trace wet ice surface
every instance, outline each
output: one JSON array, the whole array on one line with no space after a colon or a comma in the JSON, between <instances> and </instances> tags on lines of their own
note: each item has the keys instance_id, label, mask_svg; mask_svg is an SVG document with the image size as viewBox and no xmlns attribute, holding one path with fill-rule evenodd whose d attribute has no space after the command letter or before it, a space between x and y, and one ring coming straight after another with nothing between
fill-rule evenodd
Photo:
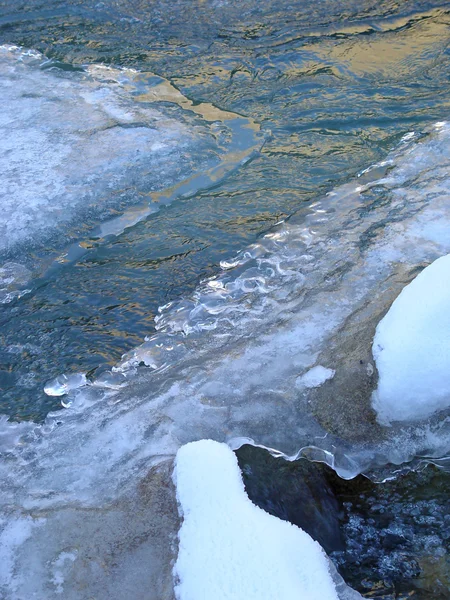
<instances>
[{"instance_id":1,"label":"wet ice surface","mask_svg":"<svg viewBox=\"0 0 450 600\"><path fill-rule=\"evenodd\" d=\"M66 597L77 597L78 582L95 587L118 584L116 592L120 598L120 568L94 573L82 557L93 554L93 533L95 529L95 554L110 564L116 548L132 548L135 533L110 531L109 519L116 509L134 532L140 531L142 513L132 511L139 503L142 473L173 456L182 444L207 437L239 446L247 440L269 447L274 454L301 455L330 464L344 477L391 462L399 464L419 454L442 457L449 450L449 423L444 414L423 423L385 429L376 425L370 402L375 381L373 365L360 359L363 352L370 353L375 327L402 287L414 277L418 268L449 252L449 241L432 227L438 216L441 226L449 219L448 196L450 127L442 122L421 137L406 140L385 161L315 203L311 208L276 228L224 266L224 272L202 284L191 298L163 307L158 318L158 334L125 356L111 373L64 396L65 411L51 414L43 425L24 424L19 428L3 423L2 512L21 532L30 517L33 523L29 537L4 533L12 549L8 556L12 569L4 588L14 599L35 592L38 598L51 598L60 582L49 565L57 564L67 547L71 529L76 528L78 554L74 560L64 560ZM335 371L335 376L316 388L297 389L296 380L319 364ZM170 564L174 552L161 531L155 538L148 538L140 551L157 553L164 565ZM170 490L168 474L148 477L148 490ZM146 575L163 586L159 561ZM156 528L162 512L145 515L148 529ZM32 558L34 578L25 580L19 575ZM352 395L354 383L366 382L366 395ZM103 514L101 524L85 514ZM129 556L124 549L120 564ZM112 597L100 591L98 597Z\"/></svg>"},{"instance_id":2,"label":"wet ice surface","mask_svg":"<svg viewBox=\"0 0 450 600\"><path fill-rule=\"evenodd\" d=\"M74 262L92 246L92 237L98 240L119 234L173 200L214 184L258 148L262 141L251 133L251 121L213 108L203 113L162 78L129 70L108 68L100 65L77 68L50 61L40 54L13 46L0 46L0 91L3 103L0 125L1 214L0 219L0 303L10 302L29 290L31 274L41 275L45 266ZM249 126L248 133L239 138L238 130ZM66 252L58 257L55 252L65 248ZM14 256L15 262L6 259Z\"/></svg>"}]
</instances>

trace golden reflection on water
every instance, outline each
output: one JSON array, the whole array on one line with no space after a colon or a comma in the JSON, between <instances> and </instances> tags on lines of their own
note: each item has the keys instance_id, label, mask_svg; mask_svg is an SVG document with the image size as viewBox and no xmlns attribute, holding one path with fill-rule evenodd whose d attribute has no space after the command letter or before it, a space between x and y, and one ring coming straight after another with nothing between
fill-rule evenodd
<instances>
[{"instance_id":1,"label":"golden reflection on water","mask_svg":"<svg viewBox=\"0 0 450 600\"><path fill-rule=\"evenodd\" d=\"M437 21L428 20L420 22L411 27L399 32L386 33L382 35L372 35L352 37L344 40L335 42L329 47L324 46L320 52L325 59L341 66L343 70L348 70L356 76L372 76L397 79L412 76L415 71L424 69L432 60L438 60L441 53L450 41L450 18L441 18Z\"/></svg>"},{"instance_id":2,"label":"golden reflection on water","mask_svg":"<svg viewBox=\"0 0 450 600\"><path fill-rule=\"evenodd\" d=\"M196 104L185 96L167 80L162 80L158 85L151 87L146 91L141 94L134 96L137 101L144 102L158 102L165 101L175 103L184 109L194 112L208 121L218 121L223 122L235 119L237 114L224 110L222 110L210 103L202 103ZM146 74L137 74L134 80L137 84L140 81L145 83L147 76ZM256 131L260 130L259 124L254 123L248 124Z\"/></svg>"}]
</instances>

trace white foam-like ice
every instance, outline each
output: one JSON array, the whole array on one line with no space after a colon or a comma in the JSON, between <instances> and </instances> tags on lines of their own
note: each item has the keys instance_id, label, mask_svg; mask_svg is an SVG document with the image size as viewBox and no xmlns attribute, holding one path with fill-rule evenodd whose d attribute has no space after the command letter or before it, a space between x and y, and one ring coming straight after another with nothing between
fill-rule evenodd
<instances>
[{"instance_id":1,"label":"white foam-like ice","mask_svg":"<svg viewBox=\"0 0 450 600\"><path fill-rule=\"evenodd\" d=\"M373 351L379 374L378 387L373 397L374 406L381 422L417 420L450 406L450 254L436 260L422 271L409 285L404 288L378 326L373 344Z\"/></svg>"},{"instance_id":2,"label":"white foam-like ice","mask_svg":"<svg viewBox=\"0 0 450 600\"><path fill-rule=\"evenodd\" d=\"M299 387L311 388L315 388L320 386L328 380L333 378L335 374L335 370L327 368L321 365L317 365L308 371L303 375L297 379L296 384Z\"/></svg>"},{"instance_id":3,"label":"white foam-like ice","mask_svg":"<svg viewBox=\"0 0 450 600\"><path fill-rule=\"evenodd\" d=\"M174 478L183 521L179 534L179 549L174 571L176 582L175 589L177 600L274 600L339 600L328 566L327 558L320 545L301 529L269 514L254 505L247 497L236 457L226 445L209 440L201 440L182 447L177 454Z\"/></svg>"}]
</instances>

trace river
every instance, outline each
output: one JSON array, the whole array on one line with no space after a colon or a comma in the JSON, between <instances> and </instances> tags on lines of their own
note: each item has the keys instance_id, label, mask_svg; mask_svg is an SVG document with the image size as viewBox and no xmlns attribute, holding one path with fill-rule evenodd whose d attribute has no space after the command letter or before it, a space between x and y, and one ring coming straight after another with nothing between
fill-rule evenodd
<instances>
[{"instance_id":1,"label":"river","mask_svg":"<svg viewBox=\"0 0 450 600\"><path fill-rule=\"evenodd\" d=\"M391 478L403 463L426 470L420 456L441 460L449 451L447 414L417 425L388 428L377 422L369 401L376 381L370 349L375 326L403 286L425 265L448 251L449 125L450 11L446 3L410 1L279 2L176 1L41 2L33 0L0 5L0 70L3 99L1 157L3 189L0 254L0 409L2 420L3 547L9 549L0 585L4 598L123 598L170 598L171 541L177 528L169 474L173 457L180 444L205 437L228 442L235 450L249 442L289 459L305 457L327 463L345 480L367 473L375 482ZM354 566L350 549L337 555L336 563L352 586L368 594L385 578L379 595L414 589L417 598L437 598L443 591L422 581L434 570L433 555L447 578L448 538L442 525L438 544L419 540L416 553L426 553L405 575L399 557L390 571L370 556L373 578ZM371 509L366 498L355 512L340 513L342 536L357 539ZM301 376L317 363L337 371L333 381L306 393ZM433 478L435 513L444 517L446 469ZM407 485L399 482L399 504L419 486L410 472ZM350 492L336 484L337 504L347 502ZM395 534L413 525L397 517ZM147 580L137 565L151 564ZM23 576L25 565L32 569L32 578ZM73 390L60 396L66 381ZM428 508L419 503L419 518Z\"/></svg>"}]
</instances>

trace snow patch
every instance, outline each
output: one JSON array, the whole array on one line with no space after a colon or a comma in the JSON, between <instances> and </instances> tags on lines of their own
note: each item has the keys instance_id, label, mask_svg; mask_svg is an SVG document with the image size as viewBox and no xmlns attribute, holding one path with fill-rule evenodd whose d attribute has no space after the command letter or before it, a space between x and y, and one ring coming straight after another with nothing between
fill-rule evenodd
<instances>
[{"instance_id":1,"label":"snow patch","mask_svg":"<svg viewBox=\"0 0 450 600\"><path fill-rule=\"evenodd\" d=\"M43 519L34 519L31 517L27 516L11 519L0 518L0 523L0 597L7 597L1 595L4 590L15 591L17 584L16 580L17 576L16 570L17 552L26 540L31 537L33 528L41 525L46 521Z\"/></svg>"},{"instance_id":2,"label":"snow patch","mask_svg":"<svg viewBox=\"0 0 450 600\"><path fill-rule=\"evenodd\" d=\"M421 419L450 406L450 254L438 259L426 268L407 286L403 290L394 302L386 315L377 326L372 349L379 373L378 389L373 393L373 405L378 414L379 421L383 423Z\"/></svg>"},{"instance_id":3,"label":"snow patch","mask_svg":"<svg viewBox=\"0 0 450 600\"><path fill-rule=\"evenodd\" d=\"M315 388L321 386L324 382L333 378L335 374L335 370L328 368L324 367L321 365L317 365L309 370L303 375L297 378L296 383L297 387Z\"/></svg>"},{"instance_id":4,"label":"snow patch","mask_svg":"<svg viewBox=\"0 0 450 600\"><path fill-rule=\"evenodd\" d=\"M329 569L326 555L318 543L302 530L267 513L253 504L246 495L236 456L226 445L209 440L202 440L185 445L178 451L174 475L178 498L184 520L179 533L179 553L174 569L176 596L178 600L221 600L229 599L262 600L299 600L337 600L338 596Z\"/></svg>"}]
</instances>

